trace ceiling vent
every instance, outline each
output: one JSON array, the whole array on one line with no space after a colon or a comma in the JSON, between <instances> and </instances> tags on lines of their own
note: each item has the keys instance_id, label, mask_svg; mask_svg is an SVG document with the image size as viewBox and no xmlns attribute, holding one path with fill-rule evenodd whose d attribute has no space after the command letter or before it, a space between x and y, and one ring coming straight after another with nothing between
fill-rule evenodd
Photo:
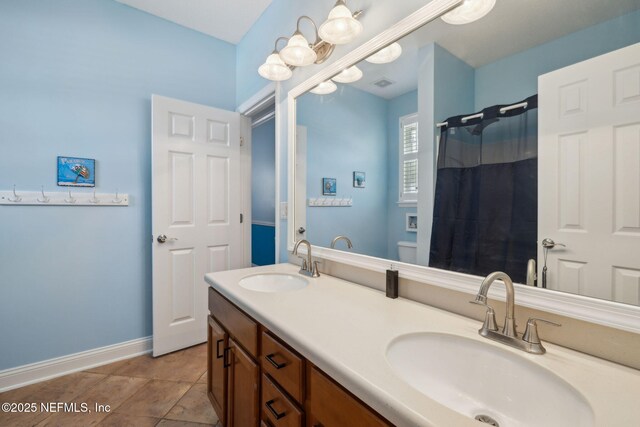
<instances>
[{"instance_id":1,"label":"ceiling vent","mask_svg":"<svg viewBox=\"0 0 640 427\"><path fill-rule=\"evenodd\" d=\"M395 83L395 82L385 77L384 77L379 80L372 83L372 84L381 88L384 88L391 85Z\"/></svg>"}]
</instances>

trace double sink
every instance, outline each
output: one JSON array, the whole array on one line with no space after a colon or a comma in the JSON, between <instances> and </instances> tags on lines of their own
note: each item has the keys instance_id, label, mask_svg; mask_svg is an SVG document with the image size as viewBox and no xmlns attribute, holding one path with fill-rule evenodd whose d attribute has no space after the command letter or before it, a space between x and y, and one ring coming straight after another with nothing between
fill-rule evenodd
<instances>
[{"instance_id":1,"label":"double sink","mask_svg":"<svg viewBox=\"0 0 640 427\"><path fill-rule=\"evenodd\" d=\"M533 360L552 356L534 356L512 350L490 341L479 338L473 339L460 333L421 332L401 333L386 342L384 358L393 373L399 380L428 398L468 418L485 424L505 427L528 426L566 426L570 425L590 427L596 425L592 407L582 393L560 376ZM246 276L237 282L239 287L257 293L282 293L279 298L316 284L313 279L308 279L300 275L275 272L265 272Z\"/></svg>"}]
</instances>

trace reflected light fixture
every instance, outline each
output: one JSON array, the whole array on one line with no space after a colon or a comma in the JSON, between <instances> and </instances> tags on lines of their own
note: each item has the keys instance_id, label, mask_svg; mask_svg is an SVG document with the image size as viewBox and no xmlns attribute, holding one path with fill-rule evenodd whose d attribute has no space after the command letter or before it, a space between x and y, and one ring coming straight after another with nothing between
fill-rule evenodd
<instances>
[{"instance_id":1,"label":"reflected light fixture","mask_svg":"<svg viewBox=\"0 0 640 427\"><path fill-rule=\"evenodd\" d=\"M273 52L268 56L266 61L258 68L259 75L266 79L274 81L283 81L289 79L292 75L292 71L281 58L277 49L277 43L281 40L288 40L284 37L280 37L276 40Z\"/></svg>"},{"instance_id":2,"label":"reflected light fixture","mask_svg":"<svg viewBox=\"0 0 640 427\"><path fill-rule=\"evenodd\" d=\"M358 11L352 14L345 4L345 0L337 0L333 8L330 12L326 21L320 27L318 31L320 37L327 42L336 45L346 44L352 41L362 32L363 28L362 24L356 19L363 11Z\"/></svg>"},{"instance_id":3,"label":"reflected light fixture","mask_svg":"<svg viewBox=\"0 0 640 427\"><path fill-rule=\"evenodd\" d=\"M401 45L396 42L382 49L365 59L368 62L376 64L383 64L392 62L396 60L402 53L402 49Z\"/></svg>"},{"instance_id":4,"label":"reflected light fixture","mask_svg":"<svg viewBox=\"0 0 640 427\"><path fill-rule=\"evenodd\" d=\"M445 14L440 18L448 24L459 25L470 23L483 17L491 11L495 5L496 0L465 0L460 6Z\"/></svg>"},{"instance_id":5,"label":"reflected light fixture","mask_svg":"<svg viewBox=\"0 0 640 427\"><path fill-rule=\"evenodd\" d=\"M340 73L332 78L333 81L341 83L352 83L361 79L364 73L355 65L344 70Z\"/></svg>"},{"instance_id":6,"label":"reflected light fixture","mask_svg":"<svg viewBox=\"0 0 640 427\"><path fill-rule=\"evenodd\" d=\"M330 80L328 80L321 83L309 91L312 93L319 95L324 95L332 93L337 90L337 86Z\"/></svg>"}]
</instances>

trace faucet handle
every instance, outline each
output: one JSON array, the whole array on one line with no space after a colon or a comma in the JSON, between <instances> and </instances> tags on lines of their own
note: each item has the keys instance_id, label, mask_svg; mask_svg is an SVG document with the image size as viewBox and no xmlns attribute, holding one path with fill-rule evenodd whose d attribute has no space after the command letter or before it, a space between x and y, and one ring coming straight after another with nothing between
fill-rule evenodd
<instances>
[{"instance_id":1,"label":"faucet handle","mask_svg":"<svg viewBox=\"0 0 640 427\"><path fill-rule=\"evenodd\" d=\"M558 327L562 325L545 319L539 318L532 318L534 317L528 319L525 331L523 337L522 336L523 341L533 344L540 344L541 342L538 335L537 326L537 321L542 322Z\"/></svg>"},{"instance_id":2,"label":"faucet handle","mask_svg":"<svg viewBox=\"0 0 640 427\"><path fill-rule=\"evenodd\" d=\"M485 319L482 327L480 331L481 335L487 331L497 331L498 328L495 316L495 312L493 308L486 303L481 302L476 300L468 301L470 303L486 307Z\"/></svg>"},{"instance_id":3,"label":"faucet handle","mask_svg":"<svg viewBox=\"0 0 640 427\"><path fill-rule=\"evenodd\" d=\"M318 262L317 260L312 262L311 273L312 273L311 277L315 278L320 277L320 275L318 267Z\"/></svg>"},{"instance_id":4,"label":"faucet handle","mask_svg":"<svg viewBox=\"0 0 640 427\"><path fill-rule=\"evenodd\" d=\"M307 261L306 257L297 255L299 256L297 257L302 260L301 269L301 270L305 270L305 271L309 270L308 266L307 265Z\"/></svg>"}]
</instances>

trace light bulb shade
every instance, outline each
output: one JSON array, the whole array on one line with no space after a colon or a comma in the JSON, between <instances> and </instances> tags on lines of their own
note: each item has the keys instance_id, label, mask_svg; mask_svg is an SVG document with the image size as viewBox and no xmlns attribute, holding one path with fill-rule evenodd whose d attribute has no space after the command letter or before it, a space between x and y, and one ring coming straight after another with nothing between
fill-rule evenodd
<instances>
[{"instance_id":1,"label":"light bulb shade","mask_svg":"<svg viewBox=\"0 0 640 427\"><path fill-rule=\"evenodd\" d=\"M315 62L317 58L316 54L313 50L304 36L299 33L295 33L289 40L287 44L280 52L280 56L285 63L295 66L306 66Z\"/></svg>"},{"instance_id":2,"label":"light bulb shade","mask_svg":"<svg viewBox=\"0 0 640 427\"><path fill-rule=\"evenodd\" d=\"M402 53L402 49L401 45L397 43L393 43L365 59L368 62L376 64L383 64L392 62L396 60Z\"/></svg>"},{"instance_id":3,"label":"light bulb shade","mask_svg":"<svg viewBox=\"0 0 640 427\"><path fill-rule=\"evenodd\" d=\"M357 81L361 79L363 75L362 71L355 65L351 67L344 70L339 74L331 79L335 81L341 83L351 83Z\"/></svg>"},{"instance_id":4,"label":"light bulb shade","mask_svg":"<svg viewBox=\"0 0 640 427\"><path fill-rule=\"evenodd\" d=\"M327 80L327 81L321 83L311 90L310 92L319 95L324 95L329 94L337 90L337 86L331 80Z\"/></svg>"},{"instance_id":5,"label":"light bulb shade","mask_svg":"<svg viewBox=\"0 0 640 427\"><path fill-rule=\"evenodd\" d=\"M337 4L330 12L327 19L320 27L318 31L319 36L325 41L331 44L337 45L346 44L355 39L363 31L363 26L357 19L353 18L351 11L343 4Z\"/></svg>"},{"instance_id":6,"label":"light bulb shade","mask_svg":"<svg viewBox=\"0 0 640 427\"><path fill-rule=\"evenodd\" d=\"M449 24L458 25L466 24L477 20L483 17L491 11L495 5L495 0L465 0L461 5L442 16L442 20Z\"/></svg>"},{"instance_id":7,"label":"light bulb shade","mask_svg":"<svg viewBox=\"0 0 640 427\"><path fill-rule=\"evenodd\" d=\"M291 69L283 62L278 53L274 52L275 53L270 54L264 64L261 65L258 70L260 76L266 79L274 81L281 81L289 79L292 75Z\"/></svg>"}]
</instances>

